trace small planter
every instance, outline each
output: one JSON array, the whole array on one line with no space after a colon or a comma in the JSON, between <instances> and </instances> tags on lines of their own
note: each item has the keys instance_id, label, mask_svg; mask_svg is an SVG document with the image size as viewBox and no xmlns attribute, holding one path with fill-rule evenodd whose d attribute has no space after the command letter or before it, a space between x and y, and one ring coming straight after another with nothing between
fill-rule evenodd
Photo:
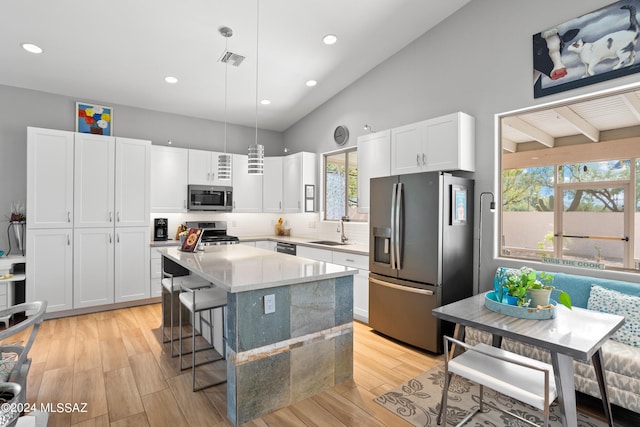
<instances>
[{"instance_id":1,"label":"small planter","mask_svg":"<svg viewBox=\"0 0 640 427\"><path fill-rule=\"evenodd\" d=\"M531 300L529 305L534 308L538 306L548 306L550 301L551 289L529 289L527 292L527 296Z\"/></svg>"}]
</instances>

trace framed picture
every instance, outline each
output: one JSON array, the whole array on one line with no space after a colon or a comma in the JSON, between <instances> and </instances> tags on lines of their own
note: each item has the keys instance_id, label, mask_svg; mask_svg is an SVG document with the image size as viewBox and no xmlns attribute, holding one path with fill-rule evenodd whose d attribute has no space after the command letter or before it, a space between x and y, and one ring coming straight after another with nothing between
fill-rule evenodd
<instances>
[{"instance_id":1,"label":"framed picture","mask_svg":"<svg viewBox=\"0 0 640 427\"><path fill-rule=\"evenodd\" d=\"M534 97L536 98L640 72L640 61L635 61L639 46L637 42L640 32L640 26L636 18L636 10L640 10L640 0L622 0L542 31L533 36Z\"/></svg>"},{"instance_id":2,"label":"framed picture","mask_svg":"<svg viewBox=\"0 0 640 427\"><path fill-rule=\"evenodd\" d=\"M315 186L313 185L305 185L305 212L314 212L315 210Z\"/></svg>"},{"instance_id":3,"label":"framed picture","mask_svg":"<svg viewBox=\"0 0 640 427\"><path fill-rule=\"evenodd\" d=\"M457 186L453 186L453 194L451 207L452 209L452 225L457 225L466 224L468 215L467 208L468 210L467 195L467 190L465 187Z\"/></svg>"},{"instance_id":4,"label":"framed picture","mask_svg":"<svg viewBox=\"0 0 640 427\"><path fill-rule=\"evenodd\" d=\"M88 133L100 135L112 136L113 124L113 108L105 106L76 102L76 132L84 133Z\"/></svg>"}]
</instances>

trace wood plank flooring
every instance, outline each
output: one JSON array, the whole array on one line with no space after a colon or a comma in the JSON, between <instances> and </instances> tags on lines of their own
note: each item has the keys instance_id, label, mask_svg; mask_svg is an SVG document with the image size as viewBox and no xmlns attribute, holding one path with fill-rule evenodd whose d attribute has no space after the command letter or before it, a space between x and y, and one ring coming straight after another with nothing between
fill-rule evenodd
<instances>
[{"instance_id":1,"label":"wood plank flooring","mask_svg":"<svg viewBox=\"0 0 640 427\"><path fill-rule=\"evenodd\" d=\"M49 413L49 426L117 426L232 426L226 416L226 385L220 385L195 393L191 392L191 370L178 372L178 358L170 358L168 345L160 344L161 304L143 306L44 321L30 353L33 361L28 379L27 401L35 404L87 402L86 412ZM403 427L410 425L375 403L372 399L440 363L444 359L382 337L363 324L354 321L354 380L341 384L315 396L247 423L249 427L284 426L391 426ZM223 372L224 366L211 365L211 374Z\"/></svg>"}]
</instances>

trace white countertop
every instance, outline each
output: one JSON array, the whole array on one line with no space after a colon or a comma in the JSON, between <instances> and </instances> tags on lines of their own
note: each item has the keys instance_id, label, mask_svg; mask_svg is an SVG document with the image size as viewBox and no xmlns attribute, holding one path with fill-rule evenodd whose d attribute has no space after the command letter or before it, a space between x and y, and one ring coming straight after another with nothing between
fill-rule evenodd
<instances>
[{"instance_id":1,"label":"white countertop","mask_svg":"<svg viewBox=\"0 0 640 427\"><path fill-rule=\"evenodd\" d=\"M204 251L190 252L183 252L176 247L162 247L157 249L158 252L221 288L233 293L296 284L357 274L358 270L352 268L261 249L243 245L206 246Z\"/></svg>"}]
</instances>

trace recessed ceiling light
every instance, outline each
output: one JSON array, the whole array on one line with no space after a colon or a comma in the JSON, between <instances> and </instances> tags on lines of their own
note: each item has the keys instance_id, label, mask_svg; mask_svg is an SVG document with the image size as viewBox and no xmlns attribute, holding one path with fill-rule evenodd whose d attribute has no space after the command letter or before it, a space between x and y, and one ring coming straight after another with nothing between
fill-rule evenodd
<instances>
[{"instance_id":1,"label":"recessed ceiling light","mask_svg":"<svg viewBox=\"0 0 640 427\"><path fill-rule=\"evenodd\" d=\"M22 46L22 48L28 52L36 54L39 54L43 52L43 49L38 46L34 44L28 43L23 43Z\"/></svg>"},{"instance_id":2,"label":"recessed ceiling light","mask_svg":"<svg viewBox=\"0 0 640 427\"><path fill-rule=\"evenodd\" d=\"M264 99L259 102L263 105L268 105L272 102L271 101L267 99Z\"/></svg>"},{"instance_id":3,"label":"recessed ceiling light","mask_svg":"<svg viewBox=\"0 0 640 427\"><path fill-rule=\"evenodd\" d=\"M176 77L168 76L164 79L167 83L171 84L175 84L179 81L178 80Z\"/></svg>"},{"instance_id":4,"label":"recessed ceiling light","mask_svg":"<svg viewBox=\"0 0 640 427\"><path fill-rule=\"evenodd\" d=\"M315 86L317 83L317 81L313 80L308 80L305 84L307 85L305 86L311 87Z\"/></svg>"},{"instance_id":5,"label":"recessed ceiling light","mask_svg":"<svg viewBox=\"0 0 640 427\"><path fill-rule=\"evenodd\" d=\"M336 43L337 41L337 36L333 34L328 34L323 37L323 43L325 43L327 45L332 45Z\"/></svg>"}]
</instances>

